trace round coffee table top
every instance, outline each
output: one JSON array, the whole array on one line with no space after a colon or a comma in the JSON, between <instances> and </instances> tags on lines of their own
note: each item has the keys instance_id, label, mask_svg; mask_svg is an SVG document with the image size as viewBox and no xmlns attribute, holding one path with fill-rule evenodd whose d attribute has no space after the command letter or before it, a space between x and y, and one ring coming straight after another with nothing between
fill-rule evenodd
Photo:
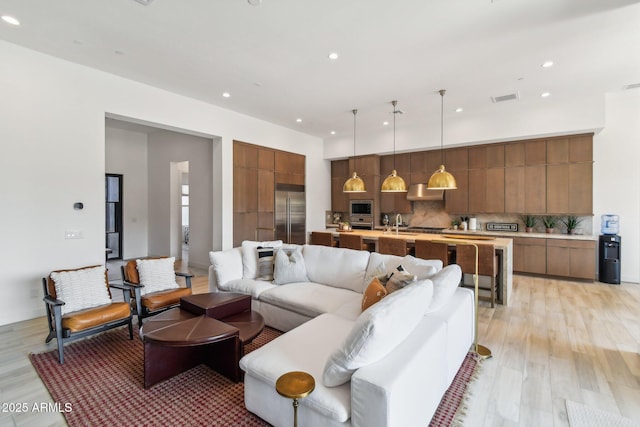
<instances>
[{"instance_id":1,"label":"round coffee table top","mask_svg":"<svg viewBox=\"0 0 640 427\"><path fill-rule=\"evenodd\" d=\"M276 389L279 394L287 398L298 399L308 396L315 388L315 380L311 375L305 372L297 371L293 371L284 374L277 379L276 384Z\"/></svg>"}]
</instances>

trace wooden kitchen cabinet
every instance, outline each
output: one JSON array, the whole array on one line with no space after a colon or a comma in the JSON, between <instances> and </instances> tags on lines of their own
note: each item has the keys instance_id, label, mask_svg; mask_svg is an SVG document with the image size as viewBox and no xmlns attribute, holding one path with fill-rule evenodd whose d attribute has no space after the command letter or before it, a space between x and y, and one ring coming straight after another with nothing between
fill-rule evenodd
<instances>
[{"instance_id":1,"label":"wooden kitchen cabinet","mask_svg":"<svg viewBox=\"0 0 640 427\"><path fill-rule=\"evenodd\" d=\"M551 275L591 280L595 280L596 245L595 241L591 241L564 239L547 239L547 274Z\"/></svg>"},{"instance_id":2,"label":"wooden kitchen cabinet","mask_svg":"<svg viewBox=\"0 0 640 427\"><path fill-rule=\"evenodd\" d=\"M410 153L410 173L409 184L426 184L431 176L439 167L442 164L443 154L441 150L435 150L431 151L423 151Z\"/></svg>"},{"instance_id":3,"label":"wooden kitchen cabinet","mask_svg":"<svg viewBox=\"0 0 640 427\"><path fill-rule=\"evenodd\" d=\"M233 188L234 212L242 213L251 212L257 212L258 206L258 170L244 167L234 167L233 184Z\"/></svg>"},{"instance_id":4,"label":"wooden kitchen cabinet","mask_svg":"<svg viewBox=\"0 0 640 427\"><path fill-rule=\"evenodd\" d=\"M524 213L531 214L546 214L546 189L547 191L546 181L547 177L546 172L546 165L538 165L534 166L524 166Z\"/></svg>"},{"instance_id":5,"label":"wooden kitchen cabinet","mask_svg":"<svg viewBox=\"0 0 640 427\"><path fill-rule=\"evenodd\" d=\"M542 238L533 238L522 237L513 239L513 271L517 272L539 274L546 274L547 268L547 252L546 239Z\"/></svg>"},{"instance_id":6,"label":"wooden kitchen cabinet","mask_svg":"<svg viewBox=\"0 0 640 427\"><path fill-rule=\"evenodd\" d=\"M343 186L345 182L350 176L349 165L349 161L345 159L346 160L335 160L331 162L331 191L332 211L346 213L349 211L349 194L343 192Z\"/></svg>"},{"instance_id":7,"label":"wooden kitchen cabinet","mask_svg":"<svg viewBox=\"0 0 640 427\"><path fill-rule=\"evenodd\" d=\"M275 163L275 179L276 183L304 185L305 183L305 156L294 153L291 153L277 150L275 153L274 165Z\"/></svg>"},{"instance_id":8,"label":"wooden kitchen cabinet","mask_svg":"<svg viewBox=\"0 0 640 427\"><path fill-rule=\"evenodd\" d=\"M576 215L591 215L593 210L593 173L592 150L592 135L581 135L576 137L553 139L547 141L547 154L548 158L547 175L547 213L559 215L571 214Z\"/></svg>"}]
</instances>

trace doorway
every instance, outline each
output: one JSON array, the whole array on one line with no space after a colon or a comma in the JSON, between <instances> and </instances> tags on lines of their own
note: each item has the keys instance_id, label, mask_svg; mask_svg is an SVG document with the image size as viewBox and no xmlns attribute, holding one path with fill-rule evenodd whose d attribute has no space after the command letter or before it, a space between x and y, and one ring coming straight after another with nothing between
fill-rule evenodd
<instances>
[{"instance_id":1,"label":"doorway","mask_svg":"<svg viewBox=\"0 0 640 427\"><path fill-rule=\"evenodd\" d=\"M122 247L123 235L122 231L123 227L122 215L123 209L122 205L123 175L117 174L105 174L105 181L106 209L106 221L105 225L106 241L106 260L115 260L122 259Z\"/></svg>"}]
</instances>

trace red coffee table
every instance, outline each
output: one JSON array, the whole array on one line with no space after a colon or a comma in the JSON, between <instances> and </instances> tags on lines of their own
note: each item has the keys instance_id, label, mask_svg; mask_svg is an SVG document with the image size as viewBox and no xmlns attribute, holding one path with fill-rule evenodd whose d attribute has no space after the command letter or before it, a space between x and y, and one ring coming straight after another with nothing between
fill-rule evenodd
<instances>
[{"instance_id":1,"label":"red coffee table","mask_svg":"<svg viewBox=\"0 0 640 427\"><path fill-rule=\"evenodd\" d=\"M181 301L181 307L172 309L147 319L140 333L144 346L144 387L148 388L155 384L203 363L236 382L241 380L241 371L239 367L239 359L243 356L243 345L250 342L264 329L264 320L260 314L250 310L250 296L226 293L213 293L193 295L185 297L186 301ZM209 317L223 315L220 319Z\"/></svg>"}]
</instances>

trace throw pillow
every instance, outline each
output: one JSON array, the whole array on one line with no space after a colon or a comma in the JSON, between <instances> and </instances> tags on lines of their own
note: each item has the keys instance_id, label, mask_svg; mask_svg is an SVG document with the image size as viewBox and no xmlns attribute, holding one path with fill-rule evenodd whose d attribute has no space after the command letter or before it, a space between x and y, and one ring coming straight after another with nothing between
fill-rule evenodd
<instances>
[{"instance_id":1,"label":"throw pillow","mask_svg":"<svg viewBox=\"0 0 640 427\"><path fill-rule=\"evenodd\" d=\"M57 298L65 302L61 309L63 315L67 313L111 303L111 298L106 285L105 272L105 266L96 266L98 267L86 268L77 270L56 272L51 273L51 277L54 282Z\"/></svg>"},{"instance_id":2,"label":"throw pillow","mask_svg":"<svg viewBox=\"0 0 640 427\"><path fill-rule=\"evenodd\" d=\"M278 240L274 241L265 241L261 242L255 241L243 241L241 246L242 248L243 274L243 278L248 279L256 279L258 272L258 261L256 249L258 246L265 247L272 247L276 248L282 246L282 240Z\"/></svg>"},{"instance_id":3,"label":"throw pillow","mask_svg":"<svg viewBox=\"0 0 640 427\"><path fill-rule=\"evenodd\" d=\"M376 303L380 301L387 295L387 291L377 277L374 277L365 291L363 295L361 306L362 311L364 311Z\"/></svg>"},{"instance_id":4,"label":"throw pillow","mask_svg":"<svg viewBox=\"0 0 640 427\"><path fill-rule=\"evenodd\" d=\"M165 290L179 288L175 278L175 273L174 269L175 257L168 258L148 259L137 259L136 262L140 280L140 284L144 286L141 290L142 295Z\"/></svg>"},{"instance_id":5,"label":"throw pillow","mask_svg":"<svg viewBox=\"0 0 640 427\"><path fill-rule=\"evenodd\" d=\"M274 255L277 248L267 247L266 248L260 247L256 247L258 262L257 277L255 277L259 280L265 280L269 281L273 280L274 262Z\"/></svg>"},{"instance_id":6,"label":"throw pillow","mask_svg":"<svg viewBox=\"0 0 640 427\"><path fill-rule=\"evenodd\" d=\"M418 280L430 278L438 271L442 269L443 265L441 260L427 260L419 258L410 255L406 255L402 260L402 265L408 270L415 274Z\"/></svg>"},{"instance_id":7,"label":"throw pillow","mask_svg":"<svg viewBox=\"0 0 640 427\"><path fill-rule=\"evenodd\" d=\"M388 293L391 293L406 286L411 283L416 281L417 277L405 270L402 265L398 265L392 272L387 275L387 279L386 288Z\"/></svg>"},{"instance_id":8,"label":"throw pillow","mask_svg":"<svg viewBox=\"0 0 640 427\"><path fill-rule=\"evenodd\" d=\"M433 285L433 297L427 309L426 313L430 313L438 310L448 303L454 294L462 279L462 271L459 265L455 264L451 264L441 270L431 278Z\"/></svg>"},{"instance_id":9,"label":"throw pillow","mask_svg":"<svg viewBox=\"0 0 640 427\"><path fill-rule=\"evenodd\" d=\"M275 256L274 269L274 283L278 285L297 282L305 282L309 281L301 248L296 248L289 256L285 250L278 250Z\"/></svg>"},{"instance_id":10,"label":"throw pillow","mask_svg":"<svg viewBox=\"0 0 640 427\"><path fill-rule=\"evenodd\" d=\"M398 291L391 294L361 313L354 323L353 327L347 336L344 343L330 355L325 365L323 373L323 384L328 387L338 386L350 381L352 374L359 368L378 361L383 358L408 337L418 324L424 318L425 304L433 290L422 282L415 282Z\"/></svg>"}]
</instances>

